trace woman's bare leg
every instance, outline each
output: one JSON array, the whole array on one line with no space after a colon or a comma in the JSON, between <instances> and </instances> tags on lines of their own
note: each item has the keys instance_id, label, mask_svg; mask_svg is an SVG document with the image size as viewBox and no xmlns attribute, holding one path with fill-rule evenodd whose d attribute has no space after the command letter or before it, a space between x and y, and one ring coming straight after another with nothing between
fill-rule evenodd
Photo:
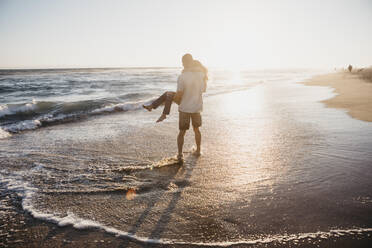
<instances>
[{"instance_id":1,"label":"woman's bare leg","mask_svg":"<svg viewBox=\"0 0 372 248\"><path fill-rule=\"evenodd\" d=\"M153 110L151 109L155 109L159 106L166 101L167 96L167 92L164 93L158 98L149 105L143 105L143 107L149 111Z\"/></svg>"},{"instance_id":2,"label":"woman's bare leg","mask_svg":"<svg viewBox=\"0 0 372 248\"><path fill-rule=\"evenodd\" d=\"M166 97L164 103L165 104L162 115L161 115L157 121L158 122L160 122L166 119L166 116L169 115L171 109L172 101L173 103L173 98L175 94L175 92L168 91L167 93L166 91Z\"/></svg>"},{"instance_id":3,"label":"woman's bare leg","mask_svg":"<svg viewBox=\"0 0 372 248\"><path fill-rule=\"evenodd\" d=\"M173 98L175 94L175 92L169 91L167 91L158 98L153 102L149 105L143 105L143 107L149 111L158 107L162 104L164 104L165 105L162 114L157 121L158 122L159 122L163 121L170 112L172 103L173 102Z\"/></svg>"}]
</instances>

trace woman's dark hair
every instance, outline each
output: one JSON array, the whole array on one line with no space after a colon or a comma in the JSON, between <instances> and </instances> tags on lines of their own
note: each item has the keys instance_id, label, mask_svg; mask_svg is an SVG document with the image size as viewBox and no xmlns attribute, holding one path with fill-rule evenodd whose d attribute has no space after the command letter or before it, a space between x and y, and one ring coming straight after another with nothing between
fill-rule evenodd
<instances>
[{"instance_id":1,"label":"woman's dark hair","mask_svg":"<svg viewBox=\"0 0 372 248\"><path fill-rule=\"evenodd\" d=\"M198 60L194 60L193 63L193 67L197 67L197 68L201 69L201 70L205 75L204 80L207 81L208 79L208 69L199 61Z\"/></svg>"},{"instance_id":2,"label":"woman's dark hair","mask_svg":"<svg viewBox=\"0 0 372 248\"><path fill-rule=\"evenodd\" d=\"M196 60L194 60L191 54L187 53L185 54L184 54L182 58L182 62L184 66L184 70L183 71L195 70L203 72L205 76L204 75L204 80L207 81L208 79L208 70L200 61Z\"/></svg>"}]
</instances>

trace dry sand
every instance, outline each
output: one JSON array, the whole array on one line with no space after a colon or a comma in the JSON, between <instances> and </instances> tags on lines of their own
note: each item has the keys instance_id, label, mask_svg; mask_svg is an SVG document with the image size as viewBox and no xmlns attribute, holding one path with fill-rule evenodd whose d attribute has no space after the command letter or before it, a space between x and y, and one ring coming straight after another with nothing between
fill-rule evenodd
<instances>
[{"instance_id":1,"label":"dry sand","mask_svg":"<svg viewBox=\"0 0 372 248\"><path fill-rule=\"evenodd\" d=\"M361 79L356 75L351 74L343 72L342 73L338 73L322 75L314 77L310 81L304 82L305 85L314 86L325 86L332 87L337 95L330 99L323 101L328 107L346 109L348 114L353 118L365 121L372 122L372 82L366 81Z\"/></svg>"}]
</instances>

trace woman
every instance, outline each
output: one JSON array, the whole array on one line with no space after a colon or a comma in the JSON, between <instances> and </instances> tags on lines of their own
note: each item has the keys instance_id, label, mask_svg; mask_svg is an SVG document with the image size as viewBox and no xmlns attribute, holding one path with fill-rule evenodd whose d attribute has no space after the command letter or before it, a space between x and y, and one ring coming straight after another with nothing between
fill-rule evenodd
<instances>
[{"instance_id":1,"label":"woman","mask_svg":"<svg viewBox=\"0 0 372 248\"><path fill-rule=\"evenodd\" d=\"M149 111L153 109L155 109L162 104L164 104L165 105L163 111L163 112L159 118L156 122L160 122L163 121L170 112L171 106L173 101L177 103L178 104L180 104L181 100L182 99L175 99L176 92L171 91L167 91L149 105L143 105L143 107ZM196 60L193 60L193 66L189 68L184 68L182 72L192 71L199 72L203 72L204 74L204 79L206 83L208 79L207 72L208 74L208 72L207 68L202 65L200 61Z\"/></svg>"}]
</instances>

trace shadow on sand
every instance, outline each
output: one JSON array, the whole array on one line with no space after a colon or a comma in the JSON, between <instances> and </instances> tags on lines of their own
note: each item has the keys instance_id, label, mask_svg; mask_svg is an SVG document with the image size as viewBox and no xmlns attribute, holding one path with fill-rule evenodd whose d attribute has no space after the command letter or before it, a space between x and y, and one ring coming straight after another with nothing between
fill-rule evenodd
<instances>
[{"instance_id":1,"label":"shadow on sand","mask_svg":"<svg viewBox=\"0 0 372 248\"><path fill-rule=\"evenodd\" d=\"M182 173L184 177L178 178L184 181L188 181L192 174L193 170L197 164L199 158L192 155L189 155L185 160L183 166L175 162L166 165L159 168L155 168L155 171L163 176L164 174L168 176L168 181L166 185L167 186L171 184L173 179L180 173ZM171 219L171 215L175 208L183 192L183 188L180 187L176 192L174 192L169 204L163 211L160 217L148 238L149 239L156 240L160 239L164 231L169 223ZM137 231L148 216L153 208L160 199L161 197L166 191L162 194L155 198L150 199L149 204L148 202L146 209L142 213L137 220L128 231L128 234L135 235ZM133 239L129 238L125 238L125 240L121 245L121 247L129 247L131 243L135 243L140 246L145 247L149 247L168 246L163 244L150 243L146 243Z\"/></svg>"}]
</instances>

